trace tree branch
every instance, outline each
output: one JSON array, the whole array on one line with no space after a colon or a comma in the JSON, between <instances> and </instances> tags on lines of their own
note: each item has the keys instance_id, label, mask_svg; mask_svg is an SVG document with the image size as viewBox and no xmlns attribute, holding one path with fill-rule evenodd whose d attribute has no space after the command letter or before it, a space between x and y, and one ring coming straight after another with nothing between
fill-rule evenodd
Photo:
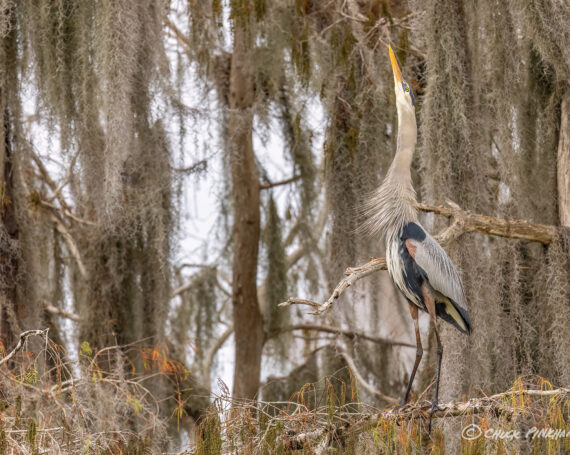
<instances>
[{"instance_id":1,"label":"tree branch","mask_svg":"<svg viewBox=\"0 0 570 455\"><path fill-rule=\"evenodd\" d=\"M339 419L341 424L333 425L323 425L315 430L297 434L292 437L287 437L286 446L300 451L307 442L313 446L324 437L331 433L338 437L348 434L355 435L376 428L379 422L389 420L406 420L419 417L428 417L431 404L427 403L408 405L398 409L390 409L374 414L357 414ZM439 404L439 409L434 412L433 418L440 418L455 417L492 412L496 414L507 414L511 415L522 410L515 407L527 397L551 397L562 398L570 395L570 388L562 388L553 390L513 390L486 397L471 399L465 402L452 402L445 404Z\"/></svg>"},{"instance_id":2,"label":"tree branch","mask_svg":"<svg viewBox=\"0 0 570 455\"><path fill-rule=\"evenodd\" d=\"M82 320L77 314L68 312L61 309L55 306L49 302L44 300L43 304L44 308L48 313L67 318L76 322L81 322Z\"/></svg>"},{"instance_id":3,"label":"tree branch","mask_svg":"<svg viewBox=\"0 0 570 455\"><path fill-rule=\"evenodd\" d=\"M216 341L208 350L205 357L202 369L203 371L203 381L209 388L211 367L212 366L215 355L224 344L234 331L233 325L229 325L226 329L222 334Z\"/></svg>"},{"instance_id":4,"label":"tree branch","mask_svg":"<svg viewBox=\"0 0 570 455\"><path fill-rule=\"evenodd\" d=\"M389 339L378 337L373 337L360 332L342 329L337 327L312 324L299 324L295 325L289 326L274 330L266 334L266 341L287 332L302 330L308 330L336 334L340 334L348 338L353 339L358 338L376 343L397 346L416 348L416 345L405 342L395 341Z\"/></svg>"},{"instance_id":5,"label":"tree branch","mask_svg":"<svg viewBox=\"0 0 570 455\"><path fill-rule=\"evenodd\" d=\"M284 185L295 182L301 178L301 177L302 176L298 175L281 181L276 182L260 183L260 189L262 190Z\"/></svg>"},{"instance_id":6,"label":"tree branch","mask_svg":"<svg viewBox=\"0 0 570 455\"><path fill-rule=\"evenodd\" d=\"M179 42L180 44L184 45L187 49L191 49L192 48L192 44L185 34L171 21L168 17L164 16L164 22L167 27L172 31L175 37Z\"/></svg>"},{"instance_id":7,"label":"tree branch","mask_svg":"<svg viewBox=\"0 0 570 455\"><path fill-rule=\"evenodd\" d=\"M448 217L453 221L457 221L461 226L460 234L474 232L495 236L537 242L544 244L549 244L555 239L559 232L558 228L554 226L528 222L529 221L518 219L506 219L477 214L462 209L456 204L450 201L446 201L449 207L436 206L420 203L417 204L417 208L424 212L429 212Z\"/></svg>"},{"instance_id":8,"label":"tree branch","mask_svg":"<svg viewBox=\"0 0 570 455\"><path fill-rule=\"evenodd\" d=\"M87 270L84 264L78 247L73 237L69 232L62 221L54 214L52 212L51 217L52 221L54 222L58 231L63 237L67 244L71 254L75 259L80 273L84 280L88 280L89 276L88 275Z\"/></svg>"},{"instance_id":9,"label":"tree branch","mask_svg":"<svg viewBox=\"0 0 570 455\"><path fill-rule=\"evenodd\" d=\"M91 221L80 218L73 214L69 209L63 208L58 207L50 202L45 201L43 200L39 200L40 205L46 208L61 212L67 217L79 223L88 225L93 226L97 226L97 224Z\"/></svg>"},{"instance_id":10,"label":"tree branch","mask_svg":"<svg viewBox=\"0 0 570 455\"><path fill-rule=\"evenodd\" d=\"M451 221L450 226L435 238L440 244L445 246L465 233L474 232L490 235L549 244L559 235L559 228L551 225L545 225L517 219L504 219L471 213L462 209L454 202L446 201L450 208L418 203L417 208L422 211L429 212L448 217ZM340 296L345 290L359 280L377 271L387 269L385 258L376 258L359 267L349 267L345 272L346 277L340 281L327 301L323 303L291 297L285 302L279 303L281 307L297 304L307 305L315 308L310 314L320 314L326 311Z\"/></svg>"},{"instance_id":11,"label":"tree branch","mask_svg":"<svg viewBox=\"0 0 570 455\"><path fill-rule=\"evenodd\" d=\"M41 330L29 330L24 332L20 334L20 337L18 342L13 350L0 360L0 366L8 361L23 348L25 342L28 337L32 336L41 335L47 338L47 334L50 329L43 329Z\"/></svg>"},{"instance_id":12,"label":"tree branch","mask_svg":"<svg viewBox=\"0 0 570 455\"><path fill-rule=\"evenodd\" d=\"M362 266L354 268L349 268L345 271L346 277L341 280L327 301L320 304L311 300L301 299L291 297L285 302L280 303L279 306L282 307L288 306L292 304L300 304L312 306L315 310L310 314L320 314L326 311L340 296L346 289L360 279L380 270L387 270L386 262L384 258L376 258L367 263Z\"/></svg>"}]
</instances>

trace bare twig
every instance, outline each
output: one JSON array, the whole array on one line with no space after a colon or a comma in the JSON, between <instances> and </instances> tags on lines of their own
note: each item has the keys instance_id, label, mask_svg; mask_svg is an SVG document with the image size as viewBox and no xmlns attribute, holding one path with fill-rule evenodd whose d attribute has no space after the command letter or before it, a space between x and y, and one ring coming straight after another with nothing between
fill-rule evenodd
<instances>
[{"instance_id":1,"label":"bare twig","mask_svg":"<svg viewBox=\"0 0 570 455\"><path fill-rule=\"evenodd\" d=\"M4 357L0 361L0 365L2 365L8 361L23 348L25 342L28 337L42 335L46 338L49 330L47 327L46 329L36 330L29 330L21 333L18 342L12 351L11 351Z\"/></svg>"},{"instance_id":2,"label":"bare twig","mask_svg":"<svg viewBox=\"0 0 570 455\"><path fill-rule=\"evenodd\" d=\"M198 283L202 282L207 273L212 272L216 273L216 280L219 273L216 266L211 266L206 265L200 266L203 270L199 273L191 277L191 280L188 282L179 286L172 291L170 297L171 299L185 292L190 289Z\"/></svg>"},{"instance_id":3,"label":"bare twig","mask_svg":"<svg viewBox=\"0 0 570 455\"><path fill-rule=\"evenodd\" d=\"M341 280L327 301L321 304L313 301L291 297L285 302L279 304L280 307L288 306L292 304L302 304L311 306L315 309L311 314L320 314L326 311L344 291L358 280L379 270L386 270L386 262L384 258L376 258L364 265L356 268L348 268L345 273L347 276Z\"/></svg>"},{"instance_id":4,"label":"bare twig","mask_svg":"<svg viewBox=\"0 0 570 455\"><path fill-rule=\"evenodd\" d=\"M207 169L208 165L208 161L204 159L194 163L192 165L182 168L172 168L174 171L185 174L185 175L189 175L197 173L199 174L205 172Z\"/></svg>"},{"instance_id":5,"label":"bare twig","mask_svg":"<svg viewBox=\"0 0 570 455\"><path fill-rule=\"evenodd\" d=\"M307 254L311 249L316 247L324 229L325 228L328 215L328 211L326 207L326 203L324 203L313 229L311 233L311 242L303 242L301 246L286 257L286 266L288 270ZM286 245L292 243L287 239Z\"/></svg>"},{"instance_id":6,"label":"bare twig","mask_svg":"<svg viewBox=\"0 0 570 455\"><path fill-rule=\"evenodd\" d=\"M262 190L284 185L295 182L301 178L301 177L302 176L298 175L281 181L276 182L260 183L260 189Z\"/></svg>"},{"instance_id":7,"label":"bare twig","mask_svg":"<svg viewBox=\"0 0 570 455\"><path fill-rule=\"evenodd\" d=\"M178 287L173 290L170 297L171 299L183 293L192 287L195 283L194 281L190 281L190 282L184 284Z\"/></svg>"}]
</instances>

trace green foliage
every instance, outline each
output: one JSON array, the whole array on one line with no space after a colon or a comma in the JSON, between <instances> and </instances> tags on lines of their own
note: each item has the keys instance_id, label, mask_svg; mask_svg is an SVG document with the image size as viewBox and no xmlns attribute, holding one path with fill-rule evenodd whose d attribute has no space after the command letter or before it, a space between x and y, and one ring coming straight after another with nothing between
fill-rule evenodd
<instances>
[{"instance_id":1,"label":"green foliage","mask_svg":"<svg viewBox=\"0 0 570 455\"><path fill-rule=\"evenodd\" d=\"M88 341L83 341L80 345L80 354L85 356L88 357L92 357L93 353L92 349Z\"/></svg>"}]
</instances>

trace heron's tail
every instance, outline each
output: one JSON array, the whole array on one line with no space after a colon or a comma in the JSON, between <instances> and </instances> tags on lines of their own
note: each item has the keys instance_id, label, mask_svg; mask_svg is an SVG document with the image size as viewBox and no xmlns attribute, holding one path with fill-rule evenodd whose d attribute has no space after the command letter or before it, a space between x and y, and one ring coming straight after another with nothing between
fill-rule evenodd
<instances>
[{"instance_id":1,"label":"heron's tail","mask_svg":"<svg viewBox=\"0 0 570 455\"><path fill-rule=\"evenodd\" d=\"M436 304L436 315L454 326L463 333L470 335L472 329L469 316L467 311L451 299L447 299L444 301L438 301Z\"/></svg>"}]
</instances>

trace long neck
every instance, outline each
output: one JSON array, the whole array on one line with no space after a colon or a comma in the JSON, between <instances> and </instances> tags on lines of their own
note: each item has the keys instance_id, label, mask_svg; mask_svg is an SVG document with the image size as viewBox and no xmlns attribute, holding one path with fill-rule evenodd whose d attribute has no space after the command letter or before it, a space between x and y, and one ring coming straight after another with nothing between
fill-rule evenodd
<instances>
[{"instance_id":1,"label":"long neck","mask_svg":"<svg viewBox=\"0 0 570 455\"><path fill-rule=\"evenodd\" d=\"M398 176L404 178L411 180L410 168L417 140L417 126L414 111L398 105L398 130L397 149L395 157L389 171L398 173Z\"/></svg>"},{"instance_id":2,"label":"long neck","mask_svg":"<svg viewBox=\"0 0 570 455\"><path fill-rule=\"evenodd\" d=\"M404 193L412 193L415 200L415 193L412 186L411 173L411 165L417 139L417 129L415 115L414 111L398 106L398 127L397 150L395 156L386 176L386 180L390 181L392 185L396 185L405 189Z\"/></svg>"},{"instance_id":3,"label":"long neck","mask_svg":"<svg viewBox=\"0 0 570 455\"><path fill-rule=\"evenodd\" d=\"M417 221L415 192L412 185L411 172L411 164L417 138L416 122L413 111L398 109L399 124L397 152L384 180L381 185L363 207L366 219L363 224L362 230L372 235L385 235L387 239L399 234L402 227L409 222Z\"/></svg>"}]
</instances>

